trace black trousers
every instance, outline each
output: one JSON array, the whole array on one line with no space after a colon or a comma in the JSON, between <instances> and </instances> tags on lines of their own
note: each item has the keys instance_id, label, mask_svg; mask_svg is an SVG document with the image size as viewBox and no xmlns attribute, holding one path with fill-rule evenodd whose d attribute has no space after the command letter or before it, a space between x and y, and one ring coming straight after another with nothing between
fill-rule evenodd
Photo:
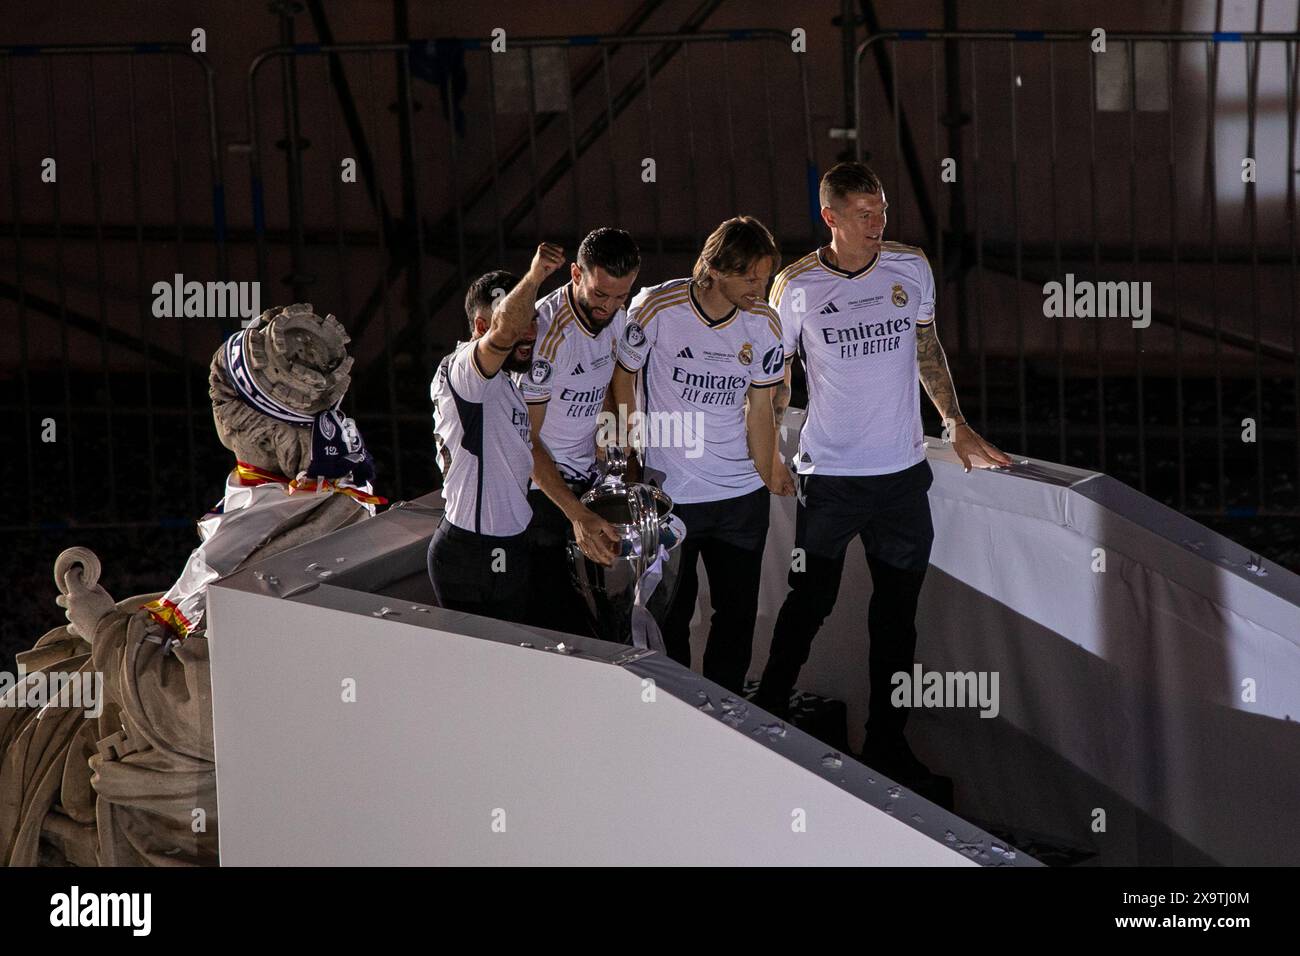
<instances>
[{"instance_id":1,"label":"black trousers","mask_svg":"<svg viewBox=\"0 0 1300 956\"><path fill-rule=\"evenodd\" d=\"M698 595L697 561L703 559L711 593L712 615L703 663L703 675L737 695L741 694L752 656L752 640L757 611L763 551L769 525L770 493L765 487L739 497L710 502L675 505L674 512L687 525L682 550L678 589L663 629L665 647L671 659L690 667L690 625Z\"/></svg>"},{"instance_id":2,"label":"black trousers","mask_svg":"<svg viewBox=\"0 0 1300 956\"><path fill-rule=\"evenodd\" d=\"M778 615L769 656L755 703L782 717L817 632L836 603L847 545L854 536L862 541L873 583L867 623L869 638L869 714L866 731L872 740L892 741L901 738L910 711L891 706L892 674L913 669L916 641L915 614L934 536L927 492L934 478L927 461L902 471L882 476L800 476L796 524L796 548L804 550L795 554L788 580L790 590Z\"/></svg>"},{"instance_id":3,"label":"black trousers","mask_svg":"<svg viewBox=\"0 0 1300 956\"><path fill-rule=\"evenodd\" d=\"M528 493L528 500L534 515L526 532L532 570L529 624L567 633L588 637L593 634L585 602L572 581L568 551L571 523L543 491L535 488ZM570 485L579 497L585 488Z\"/></svg>"},{"instance_id":4,"label":"black trousers","mask_svg":"<svg viewBox=\"0 0 1300 956\"><path fill-rule=\"evenodd\" d=\"M502 537L479 534L456 527L444 518L430 541L427 560L429 574L439 606L501 620L526 623L530 593L530 557L524 534Z\"/></svg>"}]
</instances>

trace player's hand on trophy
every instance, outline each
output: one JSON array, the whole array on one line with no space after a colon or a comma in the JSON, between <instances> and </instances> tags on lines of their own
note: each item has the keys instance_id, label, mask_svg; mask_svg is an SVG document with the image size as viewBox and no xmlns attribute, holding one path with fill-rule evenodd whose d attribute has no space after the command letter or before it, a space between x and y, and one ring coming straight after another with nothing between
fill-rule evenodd
<instances>
[{"instance_id":1,"label":"player's hand on trophy","mask_svg":"<svg viewBox=\"0 0 1300 956\"><path fill-rule=\"evenodd\" d=\"M529 278L536 283L539 284L565 263L565 255L563 247L557 244L544 242L538 246L529 269Z\"/></svg>"},{"instance_id":2,"label":"player's hand on trophy","mask_svg":"<svg viewBox=\"0 0 1300 956\"><path fill-rule=\"evenodd\" d=\"M784 461L778 446L775 452L769 473L764 479L765 484L772 493L781 496L791 496L795 494L796 489L793 476L789 468Z\"/></svg>"},{"instance_id":3,"label":"player's hand on trophy","mask_svg":"<svg viewBox=\"0 0 1300 956\"><path fill-rule=\"evenodd\" d=\"M965 422L953 429L952 446L963 466L965 472L969 472L974 463L974 459L978 458L986 463L983 467L997 467L1011 464L1011 458L983 439Z\"/></svg>"},{"instance_id":4,"label":"player's hand on trophy","mask_svg":"<svg viewBox=\"0 0 1300 956\"><path fill-rule=\"evenodd\" d=\"M592 559L604 565L610 565L617 555L617 546L620 540L618 531L613 525L589 509L584 507L579 515L572 520L576 542L582 552Z\"/></svg>"}]
</instances>

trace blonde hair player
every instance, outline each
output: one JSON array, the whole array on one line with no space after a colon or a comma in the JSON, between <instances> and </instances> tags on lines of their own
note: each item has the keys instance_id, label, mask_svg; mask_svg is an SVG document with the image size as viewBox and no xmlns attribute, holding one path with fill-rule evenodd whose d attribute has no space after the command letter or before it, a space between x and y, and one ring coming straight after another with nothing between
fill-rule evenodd
<instances>
[{"instance_id":1,"label":"blonde hair player","mask_svg":"<svg viewBox=\"0 0 1300 956\"><path fill-rule=\"evenodd\" d=\"M864 163L848 162L830 168L820 183L821 215L832 241L788 266L774 281L770 301L780 318L785 349L801 359L808 383L808 413L795 462L798 479L796 542L806 561L791 567L788 595L776 621L771 649L756 702L782 717L815 635L836 601L846 548L855 536L863 543L874 587L868 613L870 698L863 761L912 788L941 793L948 786L913 755L903 733L909 710L891 705L891 675L912 669L916 640L915 613L934 538L927 493L932 480L921 424L918 377L951 431L954 449L967 470L976 459L995 466L1009 464L1010 459L975 433L962 417L942 346L935 331L935 287L928 261L919 248L882 240L887 218L886 192L876 174Z\"/></svg>"}]
</instances>

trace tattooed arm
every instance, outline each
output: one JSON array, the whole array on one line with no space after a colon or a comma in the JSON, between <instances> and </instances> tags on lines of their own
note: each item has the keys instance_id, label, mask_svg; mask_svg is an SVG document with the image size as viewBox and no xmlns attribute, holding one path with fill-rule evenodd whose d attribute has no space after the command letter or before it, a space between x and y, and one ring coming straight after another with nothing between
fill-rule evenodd
<instances>
[{"instance_id":1,"label":"tattooed arm","mask_svg":"<svg viewBox=\"0 0 1300 956\"><path fill-rule=\"evenodd\" d=\"M963 421L945 354L933 323L917 326L917 356L919 377L927 393L946 424Z\"/></svg>"},{"instance_id":2,"label":"tattooed arm","mask_svg":"<svg viewBox=\"0 0 1300 956\"><path fill-rule=\"evenodd\" d=\"M919 377L928 395L944 421L945 429L965 470L969 472L974 456L992 466L1011 464L1011 459L978 435L966 422L961 413L945 354L937 333L934 323L917 326L917 356Z\"/></svg>"},{"instance_id":3,"label":"tattooed arm","mask_svg":"<svg viewBox=\"0 0 1300 956\"><path fill-rule=\"evenodd\" d=\"M783 422L783 416L789 405L791 397L791 372L792 362L788 361L785 364L783 381L774 387L773 403L775 423L779 429Z\"/></svg>"},{"instance_id":4,"label":"tattooed arm","mask_svg":"<svg viewBox=\"0 0 1300 956\"><path fill-rule=\"evenodd\" d=\"M781 447L781 431L784 414L789 405L791 396L791 377L792 361L785 362L783 381L773 387L772 403L775 432L773 446L772 482L768 486L779 495L789 495L795 492L794 480L789 467L784 460Z\"/></svg>"}]
</instances>

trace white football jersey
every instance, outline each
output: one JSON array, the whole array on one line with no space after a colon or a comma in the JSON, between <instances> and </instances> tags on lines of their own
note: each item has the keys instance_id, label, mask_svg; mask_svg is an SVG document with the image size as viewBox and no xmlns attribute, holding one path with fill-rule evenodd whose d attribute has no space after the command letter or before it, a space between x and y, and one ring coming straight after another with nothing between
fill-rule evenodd
<instances>
[{"instance_id":1,"label":"white football jersey","mask_svg":"<svg viewBox=\"0 0 1300 956\"><path fill-rule=\"evenodd\" d=\"M488 378L479 367L473 342L463 342L441 362L431 385L437 463L444 474L443 495L446 503L445 518L462 530L493 536L510 536L524 532L532 516L526 497L532 463L529 416L522 396L511 375L501 370Z\"/></svg>"},{"instance_id":2,"label":"white football jersey","mask_svg":"<svg viewBox=\"0 0 1300 956\"><path fill-rule=\"evenodd\" d=\"M745 397L750 387L774 387L784 379L784 356L779 319L764 303L749 312L737 309L711 323L696 301L691 279L679 279L641 290L631 304L623 333L618 342L618 362L629 371L641 371L641 408L647 416L643 457L647 471L663 474L663 490L677 503L722 500L746 494L764 485L749 455L745 418Z\"/></svg>"},{"instance_id":3,"label":"white football jersey","mask_svg":"<svg viewBox=\"0 0 1300 956\"><path fill-rule=\"evenodd\" d=\"M548 406L539 436L561 474L570 481L587 479L595 469L595 435L614 369L616 344L626 321L626 312L621 308L603 329L593 330L579 310L570 282L537 302L537 337L532 368L518 378L521 390L528 405L544 403Z\"/></svg>"},{"instance_id":4,"label":"white football jersey","mask_svg":"<svg viewBox=\"0 0 1300 956\"><path fill-rule=\"evenodd\" d=\"M801 433L796 468L800 474L853 475L889 474L908 468L926 458L920 410L916 328L934 323L936 293L929 263L919 248L886 241L872 263L851 274L828 264L819 249L788 266L775 279L769 301L779 316L785 348L803 360L808 386L808 416Z\"/></svg>"}]
</instances>

